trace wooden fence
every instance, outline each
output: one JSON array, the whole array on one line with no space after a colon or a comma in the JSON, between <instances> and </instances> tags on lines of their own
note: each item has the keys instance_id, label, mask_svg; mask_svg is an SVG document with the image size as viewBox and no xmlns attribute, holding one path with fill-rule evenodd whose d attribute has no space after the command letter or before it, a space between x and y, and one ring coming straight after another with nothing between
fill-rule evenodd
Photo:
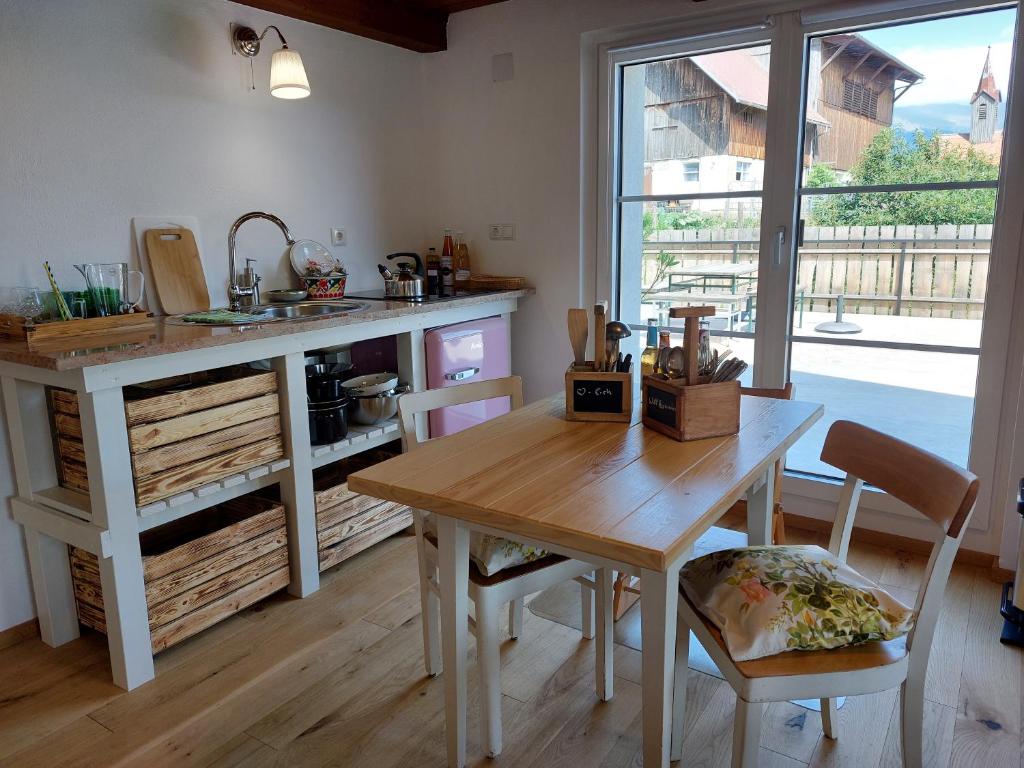
<instances>
[{"instance_id":1,"label":"wooden fence","mask_svg":"<svg viewBox=\"0 0 1024 768\"><path fill-rule=\"evenodd\" d=\"M842 227L806 227L799 253L796 286L803 295L805 311L834 312L836 295L844 295L846 313L944 317L979 319L982 315L989 265L992 225L942 225L934 226ZM684 266L757 261L759 231L752 229L721 230L660 230L644 243L643 288L653 285L659 252L669 254ZM665 276L653 287L660 292L669 286Z\"/></svg>"}]
</instances>

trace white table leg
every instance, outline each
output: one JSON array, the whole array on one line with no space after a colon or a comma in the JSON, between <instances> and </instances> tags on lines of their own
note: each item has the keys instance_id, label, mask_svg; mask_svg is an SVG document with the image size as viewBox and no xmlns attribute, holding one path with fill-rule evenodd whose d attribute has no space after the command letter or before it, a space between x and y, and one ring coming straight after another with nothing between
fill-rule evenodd
<instances>
[{"instance_id":1,"label":"white table leg","mask_svg":"<svg viewBox=\"0 0 1024 768\"><path fill-rule=\"evenodd\" d=\"M468 608L469 529L455 519L437 515L438 534L439 575L441 598L441 620L444 678L447 756L449 768L463 768L466 763L466 722L467 718L466 685Z\"/></svg>"},{"instance_id":2,"label":"white table leg","mask_svg":"<svg viewBox=\"0 0 1024 768\"><path fill-rule=\"evenodd\" d=\"M747 516L748 546L762 546L772 543L772 516L774 505L774 488L775 474L774 465L770 465L761 481L753 486L747 493Z\"/></svg>"},{"instance_id":3,"label":"white table leg","mask_svg":"<svg viewBox=\"0 0 1024 768\"><path fill-rule=\"evenodd\" d=\"M109 531L112 555L108 558L100 558L99 566L113 678L116 685L130 690L152 679L154 672L133 479L122 393L119 388L79 394L80 415L89 481L93 522Z\"/></svg>"},{"instance_id":4,"label":"white table leg","mask_svg":"<svg viewBox=\"0 0 1024 768\"><path fill-rule=\"evenodd\" d=\"M286 453L290 459L290 465L284 472L280 485L282 498L287 512L288 539L290 566L289 594L304 598L319 589L319 556L316 525L316 517L308 419L304 357L302 353L292 353L273 360L278 379L282 430Z\"/></svg>"},{"instance_id":5,"label":"white table leg","mask_svg":"<svg viewBox=\"0 0 1024 768\"><path fill-rule=\"evenodd\" d=\"M67 544L38 532L26 526L24 530L36 609L39 622L41 639L48 645L56 647L79 637L80 632L71 579Z\"/></svg>"},{"instance_id":6,"label":"white table leg","mask_svg":"<svg viewBox=\"0 0 1024 768\"><path fill-rule=\"evenodd\" d=\"M643 763L646 768L668 768L670 752L672 703L675 657L678 593L678 567L663 572L644 569L641 574L642 648L643 750Z\"/></svg>"},{"instance_id":7,"label":"white table leg","mask_svg":"<svg viewBox=\"0 0 1024 768\"><path fill-rule=\"evenodd\" d=\"M43 385L19 381L5 375L0 379L18 496L31 501L35 490L55 485L57 481L49 446L44 444L50 439L50 427ZM68 560L67 544L26 527L24 532L41 638L46 644L55 647L75 639L80 635Z\"/></svg>"}]
</instances>

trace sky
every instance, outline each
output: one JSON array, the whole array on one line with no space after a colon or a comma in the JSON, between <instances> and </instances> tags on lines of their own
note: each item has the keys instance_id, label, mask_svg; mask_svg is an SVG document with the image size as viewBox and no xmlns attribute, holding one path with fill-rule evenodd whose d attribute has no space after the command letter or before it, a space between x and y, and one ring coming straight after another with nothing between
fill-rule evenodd
<instances>
[{"instance_id":1,"label":"sky","mask_svg":"<svg viewBox=\"0 0 1024 768\"><path fill-rule=\"evenodd\" d=\"M987 49L991 45L993 70L997 85L1005 94L1008 84L1015 13L1012 9L981 13L861 32L865 38L923 74L926 79L912 87L897 103L895 119L909 129L917 128L951 130L968 130L970 112L966 107L977 86ZM961 105L959 109L938 107L947 104Z\"/></svg>"}]
</instances>

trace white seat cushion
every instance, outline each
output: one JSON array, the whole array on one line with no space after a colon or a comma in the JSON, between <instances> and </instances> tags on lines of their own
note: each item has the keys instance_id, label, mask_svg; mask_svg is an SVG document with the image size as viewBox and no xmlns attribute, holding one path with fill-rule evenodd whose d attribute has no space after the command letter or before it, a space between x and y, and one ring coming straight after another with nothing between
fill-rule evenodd
<instances>
[{"instance_id":1,"label":"white seat cushion","mask_svg":"<svg viewBox=\"0 0 1024 768\"><path fill-rule=\"evenodd\" d=\"M492 576L505 569L521 565L549 555L547 551L511 540L471 530L469 550L471 558L483 576ZM433 514L424 513L424 526L427 532L436 539L436 520Z\"/></svg>"},{"instance_id":2,"label":"white seat cushion","mask_svg":"<svg viewBox=\"0 0 1024 768\"><path fill-rule=\"evenodd\" d=\"M792 650L823 650L879 640L891 640L907 634L913 626L914 612L869 579L818 546L761 546L718 551L686 563L680 573L680 584L692 604L720 629L728 651L735 661L748 661Z\"/></svg>"}]
</instances>

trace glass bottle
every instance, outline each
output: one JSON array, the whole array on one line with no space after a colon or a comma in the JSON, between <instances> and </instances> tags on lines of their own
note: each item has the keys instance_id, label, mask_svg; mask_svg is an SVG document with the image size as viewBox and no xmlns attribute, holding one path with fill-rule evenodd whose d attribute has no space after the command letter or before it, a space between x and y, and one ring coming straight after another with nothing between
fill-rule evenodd
<instances>
[{"instance_id":1,"label":"glass bottle","mask_svg":"<svg viewBox=\"0 0 1024 768\"><path fill-rule=\"evenodd\" d=\"M440 258L435 247L429 247L427 255L427 263L426 267L427 275L427 291L429 295L441 295L440 284L440 277L441 273L440 266Z\"/></svg>"},{"instance_id":2,"label":"glass bottle","mask_svg":"<svg viewBox=\"0 0 1024 768\"><path fill-rule=\"evenodd\" d=\"M453 239L453 234L451 229L445 229L444 233L444 237L440 261L441 276L445 294L454 294L454 253L455 249Z\"/></svg>"},{"instance_id":3,"label":"glass bottle","mask_svg":"<svg viewBox=\"0 0 1024 768\"><path fill-rule=\"evenodd\" d=\"M640 365L641 375L645 376L653 374L659 351L657 318L649 318L646 333L646 346L641 355Z\"/></svg>"},{"instance_id":4,"label":"glass bottle","mask_svg":"<svg viewBox=\"0 0 1024 768\"><path fill-rule=\"evenodd\" d=\"M468 290L471 275L470 260L468 245L465 239L463 231L459 231L456 235L456 243L454 255L454 285L457 290Z\"/></svg>"}]
</instances>

